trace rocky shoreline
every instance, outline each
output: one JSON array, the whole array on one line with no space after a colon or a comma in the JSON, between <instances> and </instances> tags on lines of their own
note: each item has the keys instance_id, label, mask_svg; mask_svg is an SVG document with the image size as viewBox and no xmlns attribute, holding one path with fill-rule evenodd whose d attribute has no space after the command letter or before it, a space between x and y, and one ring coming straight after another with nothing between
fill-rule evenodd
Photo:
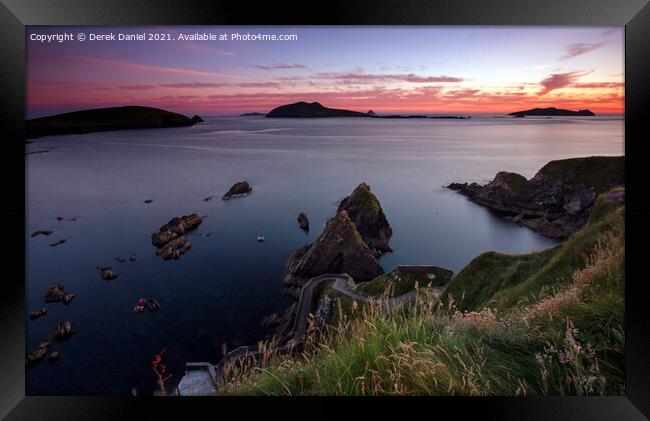
<instances>
[{"instance_id":1,"label":"rocky shoreline","mask_svg":"<svg viewBox=\"0 0 650 421\"><path fill-rule=\"evenodd\" d=\"M482 186L476 183L451 183L447 187L468 197L472 202L489 208L508 220L527 227L547 237L555 239L565 239L584 225L587 221L597 195L614 187L624 184L624 157L588 157L554 161L547 163L530 181L520 174L502 171L498 173L490 183Z\"/></svg>"}]
</instances>

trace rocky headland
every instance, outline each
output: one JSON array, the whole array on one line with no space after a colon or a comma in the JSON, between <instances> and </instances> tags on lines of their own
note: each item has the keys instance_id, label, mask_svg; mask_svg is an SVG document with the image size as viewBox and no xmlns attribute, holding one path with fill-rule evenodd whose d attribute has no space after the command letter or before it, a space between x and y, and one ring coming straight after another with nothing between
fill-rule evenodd
<instances>
[{"instance_id":1,"label":"rocky headland","mask_svg":"<svg viewBox=\"0 0 650 421\"><path fill-rule=\"evenodd\" d=\"M492 209L507 219L530 228L548 237L556 239L565 239L585 224L593 207L597 195L617 186L624 184L624 157L587 157L553 161L542 167L532 179L528 180L522 175L505 171L499 172L491 182L482 186L476 183L452 183L446 187L461 193L474 202Z\"/></svg>"}]
</instances>

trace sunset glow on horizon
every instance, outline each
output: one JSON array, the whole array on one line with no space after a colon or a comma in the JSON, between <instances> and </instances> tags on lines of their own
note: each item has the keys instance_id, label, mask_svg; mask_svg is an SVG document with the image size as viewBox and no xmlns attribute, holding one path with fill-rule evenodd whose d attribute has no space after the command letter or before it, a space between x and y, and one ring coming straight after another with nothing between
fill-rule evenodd
<instances>
[{"instance_id":1,"label":"sunset glow on horizon","mask_svg":"<svg viewBox=\"0 0 650 421\"><path fill-rule=\"evenodd\" d=\"M503 114L536 107L556 107L574 110L589 109L598 114L624 114L624 27L226 27L28 27L26 36L27 72L27 117L31 118L82 109L126 105L151 106L190 115L234 115L246 112L267 112L280 105L300 101L317 101L328 107L383 113L472 114ZM151 33L190 34L203 32L297 34L297 41L77 41L44 43L30 40L30 34L56 34L64 31L78 33Z\"/></svg>"}]
</instances>

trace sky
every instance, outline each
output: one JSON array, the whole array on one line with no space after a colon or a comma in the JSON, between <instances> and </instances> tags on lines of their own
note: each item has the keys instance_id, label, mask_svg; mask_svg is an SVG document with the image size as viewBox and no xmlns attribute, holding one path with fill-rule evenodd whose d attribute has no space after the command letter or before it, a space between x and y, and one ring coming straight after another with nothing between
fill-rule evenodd
<instances>
[{"instance_id":1,"label":"sky","mask_svg":"<svg viewBox=\"0 0 650 421\"><path fill-rule=\"evenodd\" d=\"M552 106L576 110L588 108L598 114L624 114L624 27L528 27L484 26L374 27L203 27L195 26L151 27L32 27L26 29L27 91L27 117L31 118L83 109L125 105L151 106L190 115L234 115L246 112L267 112L280 105L300 101L317 101L328 107L383 113L470 114L503 114L528 108ZM172 40L146 41L90 41L90 34L114 34L167 33ZM277 41L231 39L233 33L295 35L297 39ZM178 37L195 33L228 34L228 40L188 41ZM41 42L39 38L64 33L72 34L72 40ZM84 33L86 40L78 41L78 33Z\"/></svg>"}]
</instances>

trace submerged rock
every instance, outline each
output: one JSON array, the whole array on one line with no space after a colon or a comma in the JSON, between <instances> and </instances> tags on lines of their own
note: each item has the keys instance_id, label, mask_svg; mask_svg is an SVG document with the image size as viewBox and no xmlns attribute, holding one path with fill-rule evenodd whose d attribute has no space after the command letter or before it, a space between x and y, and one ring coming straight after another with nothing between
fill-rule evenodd
<instances>
[{"instance_id":1,"label":"submerged rock","mask_svg":"<svg viewBox=\"0 0 650 421\"><path fill-rule=\"evenodd\" d=\"M304 213L301 212L298 216L297 218L299 225L300 228L306 231L310 230L309 229L309 221L307 217Z\"/></svg>"},{"instance_id":2,"label":"submerged rock","mask_svg":"<svg viewBox=\"0 0 650 421\"><path fill-rule=\"evenodd\" d=\"M148 199L144 200L145 205L146 204L149 204L153 202L153 200L151 199Z\"/></svg>"},{"instance_id":3,"label":"submerged rock","mask_svg":"<svg viewBox=\"0 0 650 421\"><path fill-rule=\"evenodd\" d=\"M59 359L59 353L56 351L54 351L47 356L47 360L51 363L54 363L58 361Z\"/></svg>"},{"instance_id":4,"label":"submerged rock","mask_svg":"<svg viewBox=\"0 0 650 421\"><path fill-rule=\"evenodd\" d=\"M50 244L51 247L53 247L61 245L65 243L69 238L63 238L61 239L60 239L54 243Z\"/></svg>"},{"instance_id":5,"label":"submerged rock","mask_svg":"<svg viewBox=\"0 0 650 421\"><path fill-rule=\"evenodd\" d=\"M29 316L30 320L35 320L46 315L47 313L47 308L40 308L42 309L32 312L31 312Z\"/></svg>"},{"instance_id":6,"label":"submerged rock","mask_svg":"<svg viewBox=\"0 0 650 421\"><path fill-rule=\"evenodd\" d=\"M117 262L122 263L123 263L127 260L123 257L121 256L117 256L114 258Z\"/></svg>"},{"instance_id":7,"label":"submerged rock","mask_svg":"<svg viewBox=\"0 0 650 421\"><path fill-rule=\"evenodd\" d=\"M327 273L347 273L359 282L368 281L383 273L383 269L378 264L374 253L363 240L361 236L345 210L339 212L334 218L329 221L323 232L313 244L304 246L296 250L287 263L288 274L283 281L285 285L301 286L310 278Z\"/></svg>"},{"instance_id":8,"label":"submerged rock","mask_svg":"<svg viewBox=\"0 0 650 421\"><path fill-rule=\"evenodd\" d=\"M48 236L52 234L54 232L51 230L35 230L31 235L31 237L35 237L39 235L43 235Z\"/></svg>"},{"instance_id":9,"label":"submerged rock","mask_svg":"<svg viewBox=\"0 0 650 421\"><path fill-rule=\"evenodd\" d=\"M137 260L137 256L134 252L129 258L130 263L131 262L135 262Z\"/></svg>"},{"instance_id":10,"label":"submerged rock","mask_svg":"<svg viewBox=\"0 0 650 421\"><path fill-rule=\"evenodd\" d=\"M227 200L232 198L241 196L246 195L252 192L252 189L247 181L242 181L234 184L229 190L222 198L223 200Z\"/></svg>"},{"instance_id":11,"label":"submerged rock","mask_svg":"<svg viewBox=\"0 0 650 421\"><path fill-rule=\"evenodd\" d=\"M553 161L549 162L530 180L516 173L499 172L491 182L483 186L473 183L453 183L446 186L463 194L475 203L488 207L507 219L530 228L550 238L564 239L583 226L587 221L597 195L624 183L624 157L590 157Z\"/></svg>"},{"instance_id":12,"label":"submerged rock","mask_svg":"<svg viewBox=\"0 0 650 421\"><path fill-rule=\"evenodd\" d=\"M355 189L351 195L343 199L338 208L337 212L346 211L350 219L355 225L358 231L367 245L379 255L383 252L392 251L388 244L392 234L392 229L389 224L382 209L379 201L375 195L371 192L370 186L366 183L361 183Z\"/></svg>"}]
</instances>

